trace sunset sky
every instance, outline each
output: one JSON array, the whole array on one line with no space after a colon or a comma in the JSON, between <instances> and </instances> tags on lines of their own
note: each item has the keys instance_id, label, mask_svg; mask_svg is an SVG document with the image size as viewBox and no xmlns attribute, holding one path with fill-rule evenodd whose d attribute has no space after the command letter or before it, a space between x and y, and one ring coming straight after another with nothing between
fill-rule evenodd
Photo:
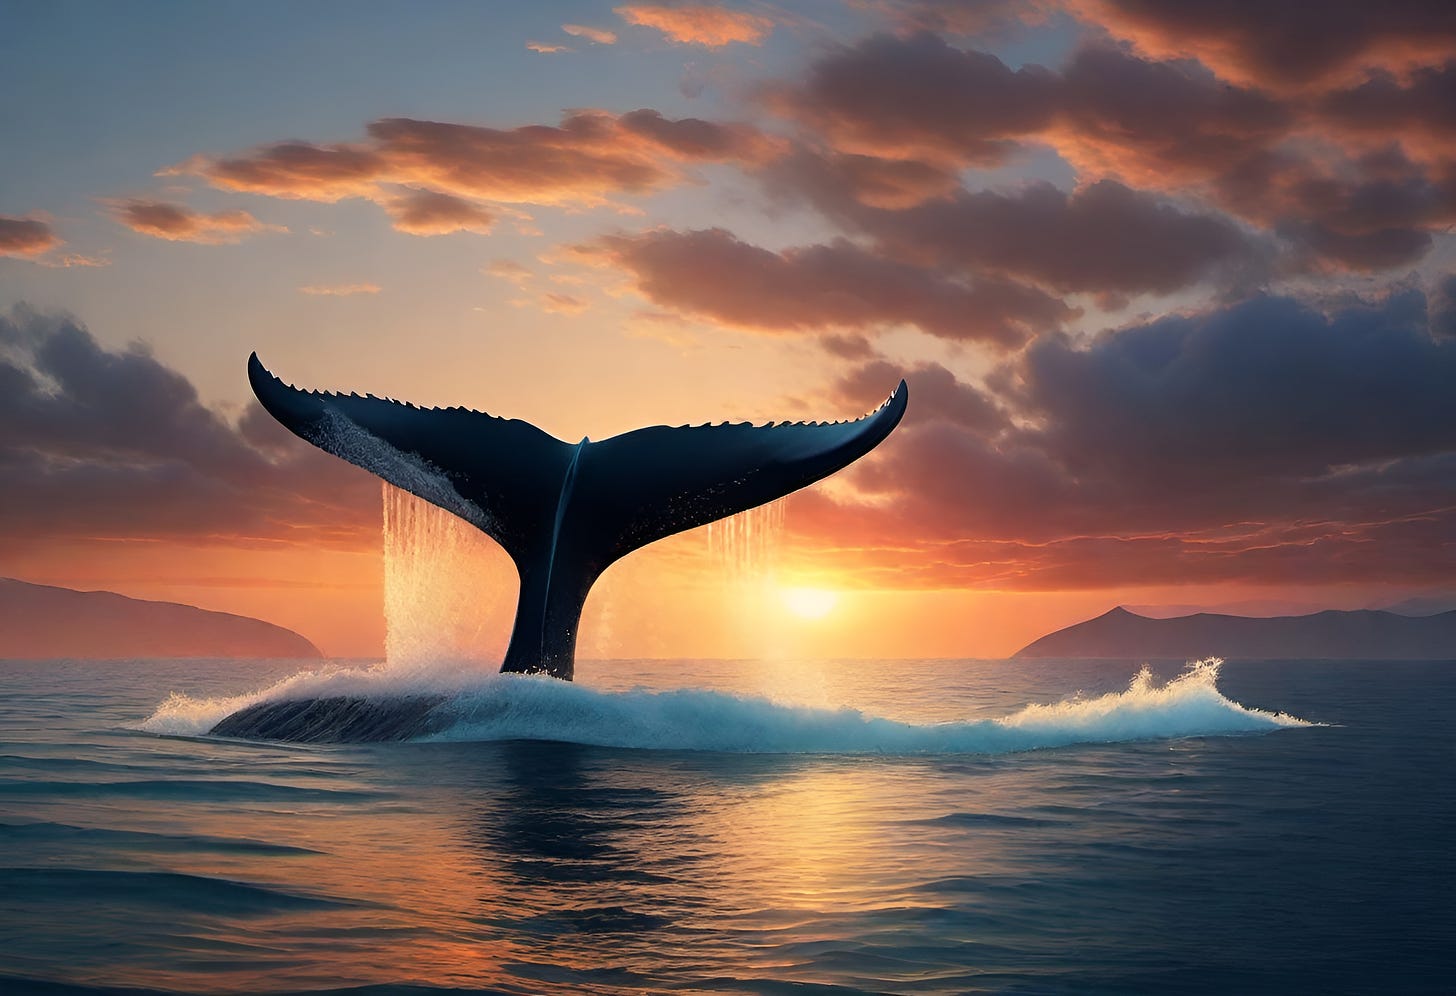
<instances>
[{"instance_id":1,"label":"sunset sky","mask_svg":"<svg viewBox=\"0 0 1456 996\"><path fill-rule=\"evenodd\" d=\"M0 576L238 611L295 628L334 656L378 655L383 640L380 484L285 434L251 399L244 368L250 350L288 382L518 416L572 442L655 423L855 417L876 407L904 375L912 395L903 426L866 460L753 520L772 549L747 571L733 571L700 530L635 555L608 574L588 610L581 656L995 656L1112 606L1232 606L1258 612L1375 606L1456 588L1456 8L1445 0L1272 5L1134 0L822 0L804 4L3 2L0 22ZM509 573L487 548L479 572L486 643L503 645Z\"/></svg>"}]
</instances>

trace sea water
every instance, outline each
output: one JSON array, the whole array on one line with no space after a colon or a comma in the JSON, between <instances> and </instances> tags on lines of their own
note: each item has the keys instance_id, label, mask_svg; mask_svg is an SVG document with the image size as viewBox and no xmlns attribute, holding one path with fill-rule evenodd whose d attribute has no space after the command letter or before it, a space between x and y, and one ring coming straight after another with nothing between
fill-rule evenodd
<instances>
[{"instance_id":1,"label":"sea water","mask_svg":"<svg viewBox=\"0 0 1456 996\"><path fill-rule=\"evenodd\" d=\"M151 991L199 993L446 990L524 993L1296 993L1432 993L1450 991L1456 936L1456 753L1448 723L1456 697L1456 667L1449 663L1254 661L1188 668L1181 662L1009 661L580 661L577 684L493 675L481 665L418 662L402 674L362 663L137 660L0 662L0 993ZM261 698L327 692L384 694L415 689L445 696L451 722L417 743L289 746L212 739L204 731L229 710Z\"/></svg>"}]
</instances>

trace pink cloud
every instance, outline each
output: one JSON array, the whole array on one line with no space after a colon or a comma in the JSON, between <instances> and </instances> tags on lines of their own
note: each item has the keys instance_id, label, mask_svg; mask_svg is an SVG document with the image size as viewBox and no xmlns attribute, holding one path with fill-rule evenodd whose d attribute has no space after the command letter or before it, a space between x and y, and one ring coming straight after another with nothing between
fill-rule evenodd
<instances>
[{"instance_id":1,"label":"pink cloud","mask_svg":"<svg viewBox=\"0 0 1456 996\"><path fill-rule=\"evenodd\" d=\"M630 24L653 28L661 32L671 41L708 47L721 47L735 42L757 45L773 30L774 21L768 17L706 4L652 5L619 6L615 12Z\"/></svg>"},{"instance_id":2,"label":"pink cloud","mask_svg":"<svg viewBox=\"0 0 1456 996\"><path fill-rule=\"evenodd\" d=\"M110 202L112 217L137 233L161 239L206 244L232 243L254 234L287 231L284 227L263 223L246 211L232 210L210 213L195 211L182 205L142 199L131 199Z\"/></svg>"}]
</instances>

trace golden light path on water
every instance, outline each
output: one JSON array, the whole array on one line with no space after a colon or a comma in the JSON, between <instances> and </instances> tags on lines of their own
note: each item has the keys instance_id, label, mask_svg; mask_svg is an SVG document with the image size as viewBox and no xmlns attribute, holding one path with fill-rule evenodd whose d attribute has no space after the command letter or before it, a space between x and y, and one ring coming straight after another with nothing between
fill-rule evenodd
<instances>
[{"instance_id":1,"label":"golden light path on water","mask_svg":"<svg viewBox=\"0 0 1456 996\"><path fill-rule=\"evenodd\" d=\"M1184 789L1201 776L1203 747L1188 734L1270 731L1304 724L1223 698L1211 662L1179 676L1041 662L806 660L771 653L757 660L580 660L577 682L493 674L514 608L516 581L509 557L474 527L405 493L384 491L390 660L382 666L279 679L308 694L444 694L453 725L414 744L294 745L196 739L268 680L189 666L159 680L196 690L164 701L140 729L184 738L132 738L133 763L165 768L181 789L164 799L144 780L138 796L69 797L56 822L191 836L204 844L167 859L178 892L163 921L92 919L85 928L98 936L168 935L177 901L196 902L206 914L167 943L188 957L150 958L144 943L125 976L130 984L225 992L335 987L389 980L528 993L657 991L689 981L734 980L727 991L757 991L779 982L898 992L911 979L926 993L964 992L973 976L1017 957L1037 965L1083 928L1083 913L1057 911L1085 868L1099 865L1145 811L1181 813ZM723 611L747 627L788 617L773 561L784 510L769 508L710 537L708 553L727 575ZM647 598L662 578L651 570L605 579L593 626ZM218 917L207 906L216 890L241 881L259 912ZM209 849L240 830L287 856ZM818 612L834 593L809 589L804 605ZM107 970L81 967L70 977L108 982ZM833 624L832 615L790 619L792 625ZM1033 916L1051 921L1040 933L1023 927ZM1144 934L1135 920L1116 943ZM129 709L157 700L151 687ZM1162 819L1146 820L1155 843Z\"/></svg>"}]
</instances>

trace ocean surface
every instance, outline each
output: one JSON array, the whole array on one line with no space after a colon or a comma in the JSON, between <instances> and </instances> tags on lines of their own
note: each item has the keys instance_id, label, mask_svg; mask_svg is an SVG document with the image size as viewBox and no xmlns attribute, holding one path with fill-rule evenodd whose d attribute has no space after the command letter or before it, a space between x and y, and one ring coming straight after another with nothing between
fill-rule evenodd
<instances>
[{"instance_id":1,"label":"ocean surface","mask_svg":"<svg viewBox=\"0 0 1456 996\"><path fill-rule=\"evenodd\" d=\"M1217 667L1089 661L581 662L575 686L544 679L492 677L460 664L379 671L276 661L0 661L0 993L182 992L833 993L1440 993L1456 989L1456 662L1236 662ZM262 697L443 693L449 718L427 741L362 745L271 745L206 738L216 719Z\"/></svg>"}]
</instances>

